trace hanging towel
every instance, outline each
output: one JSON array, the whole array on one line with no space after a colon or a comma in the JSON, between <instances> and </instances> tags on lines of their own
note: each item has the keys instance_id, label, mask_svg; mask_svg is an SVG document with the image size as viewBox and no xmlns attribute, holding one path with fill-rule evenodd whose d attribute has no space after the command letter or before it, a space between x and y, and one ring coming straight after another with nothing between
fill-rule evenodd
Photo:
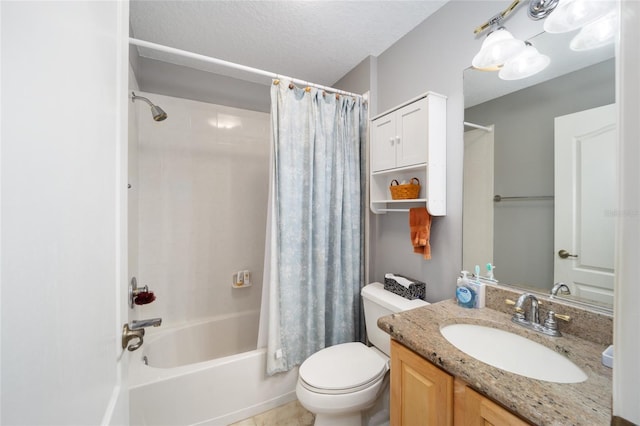
<instances>
[{"instance_id":1,"label":"hanging towel","mask_svg":"<svg viewBox=\"0 0 640 426\"><path fill-rule=\"evenodd\" d=\"M424 259L431 259L431 249L429 241L430 237L430 229L432 218L425 207L421 207L417 208L410 208L409 215L410 236L414 249L414 253L418 253L423 254Z\"/></svg>"}]
</instances>

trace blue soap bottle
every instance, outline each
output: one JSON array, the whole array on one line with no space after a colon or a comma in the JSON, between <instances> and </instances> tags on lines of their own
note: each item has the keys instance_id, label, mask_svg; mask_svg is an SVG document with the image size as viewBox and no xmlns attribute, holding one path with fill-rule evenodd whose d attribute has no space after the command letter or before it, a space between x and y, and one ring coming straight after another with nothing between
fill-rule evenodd
<instances>
[{"instance_id":1,"label":"blue soap bottle","mask_svg":"<svg viewBox=\"0 0 640 426\"><path fill-rule=\"evenodd\" d=\"M477 294L470 283L467 271L462 271L462 277L458 279L457 283L456 294L456 299L459 306L466 308L474 308L476 302Z\"/></svg>"}]
</instances>

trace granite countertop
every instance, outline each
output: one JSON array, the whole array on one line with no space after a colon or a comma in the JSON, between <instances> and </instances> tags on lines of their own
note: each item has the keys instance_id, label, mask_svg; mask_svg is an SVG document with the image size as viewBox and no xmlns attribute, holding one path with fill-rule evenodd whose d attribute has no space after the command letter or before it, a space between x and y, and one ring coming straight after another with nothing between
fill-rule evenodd
<instances>
[{"instance_id":1,"label":"granite countertop","mask_svg":"<svg viewBox=\"0 0 640 426\"><path fill-rule=\"evenodd\" d=\"M610 425L612 393L612 370L601 365L601 353L608 345L587 340L566 333L559 337L550 337L510 322L511 315L491 309L467 309L459 307L454 300L446 300L438 303L380 318L377 325L396 340L452 375L461 379L477 391L498 402L520 416L537 425ZM528 338L565 355L587 374L588 379L581 383L561 384L531 379L490 366L460 351L445 339L439 331L441 327L456 323L462 323L486 325L505 330Z\"/></svg>"}]
</instances>

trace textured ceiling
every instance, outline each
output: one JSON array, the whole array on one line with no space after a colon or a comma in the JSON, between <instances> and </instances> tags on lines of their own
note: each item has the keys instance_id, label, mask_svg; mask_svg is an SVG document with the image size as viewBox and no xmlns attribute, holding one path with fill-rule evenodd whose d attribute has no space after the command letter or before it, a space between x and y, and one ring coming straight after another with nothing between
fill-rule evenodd
<instances>
[{"instance_id":1,"label":"textured ceiling","mask_svg":"<svg viewBox=\"0 0 640 426\"><path fill-rule=\"evenodd\" d=\"M377 56L447 2L447 0L412 1L168 1L132 0L130 18L133 36L140 39L225 60L291 77L326 85L333 84L369 55ZM256 82L265 82L265 78L185 59L144 48L138 48L141 56Z\"/></svg>"}]
</instances>

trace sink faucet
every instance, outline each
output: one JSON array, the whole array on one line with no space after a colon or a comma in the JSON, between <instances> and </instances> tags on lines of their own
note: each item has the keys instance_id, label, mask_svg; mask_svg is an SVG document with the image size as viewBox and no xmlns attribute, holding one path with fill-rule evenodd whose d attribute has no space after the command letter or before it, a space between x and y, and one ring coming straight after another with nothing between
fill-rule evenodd
<instances>
[{"instance_id":1,"label":"sink faucet","mask_svg":"<svg viewBox=\"0 0 640 426\"><path fill-rule=\"evenodd\" d=\"M153 319L137 320L133 320L131 323L130 329L132 330L136 330L141 329L152 326L157 327L161 325L162 319L163 318L151 318Z\"/></svg>"},{"instance_id":2,"label":"sink faucet","mask_svg":"<svg viewBox=\"0 0 640 426\"><path fill-rule=\"evenodd\" d=\"M530 305L529 322L533 324L539 324L539 303L537 298L533 294L527 293L523 293L518 299L515 306L516 314L520 318L524 321L526 321L523 307L527 301L530 301Z\"/></svg>"},{"instance_id":3,"label":"sink faucet","mask_svg":"<svg viewBox=\"0 0 640 426\"><path fill-rule=\"evenodd\" d=\"M571 294L570 290L566 284L562 282L558 282L556 283L555 283L551 291L551 296L556 296L559 292L562 294Z\"/></svg>"},{"instance_id":4,"label":"sink faucet","mask_svg":"<svg viewBox=\"0 0 640 426\"><path fill-rule=\"evenodd\" d=\"M530 293L525 293L520 296L516 302L509 300L505 301L509 304L515 305L515 311L512 317L512 322L516 323L525 327L542 333L550 336L557 337L562 336L557 325L556 318L566 321L570 320L570 316L557 314L550 309L545 320L541 325L539 317L539 302L536 296ZM525 304L530 301L529 320L525 316Z\"/></svg>"}]
</instances>

